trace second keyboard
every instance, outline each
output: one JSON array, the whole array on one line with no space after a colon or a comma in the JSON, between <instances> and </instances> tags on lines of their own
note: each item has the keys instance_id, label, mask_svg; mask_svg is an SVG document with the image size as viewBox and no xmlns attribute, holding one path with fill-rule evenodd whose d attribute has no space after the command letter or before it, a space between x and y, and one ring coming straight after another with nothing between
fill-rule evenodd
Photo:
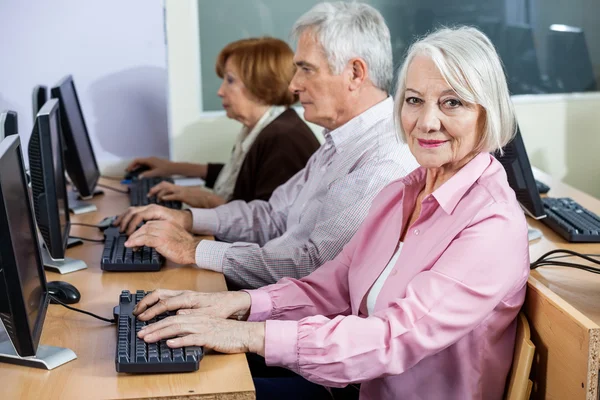
<instances>
[{"instance_id":1,"label":"second keyboard","mask_svg":"<svg viewBox=\"0 0 600 400\"><path fill-rule=\"evenodd\" d=\"M134 271L158 271L164 263L164 259L155 249L144 246L135 251L131 248L125 248L124 244L128 236L124 233L120 233L118 227L111 227L104 230L105 240L101 261L101 269L108 271L133 272Z\"/></svg>"},{"instance_id":2,"label":"second keyboard","mask_svg":"<svg viewBox=\"0 0 600 400\"><path fill-rule=\"evenodd\" d=\"M129 186L130 206L143 206L151 204L155 204L174 209L181 209L182 205L181 201L159 201L156 196L148 197L147 194L152 187L164 181L172 183L175 182L170 178L153 177L155 178L142 178L133 180Z\"/></svg>"}]
</instances>

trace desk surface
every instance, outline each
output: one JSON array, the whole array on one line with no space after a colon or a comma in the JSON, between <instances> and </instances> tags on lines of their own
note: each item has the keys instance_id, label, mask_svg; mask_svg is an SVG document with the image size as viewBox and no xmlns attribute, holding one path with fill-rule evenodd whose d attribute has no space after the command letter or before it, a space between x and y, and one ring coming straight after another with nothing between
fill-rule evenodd
<instances>
[{"instance_id":1,"label":"desk surface","mask_svg":"<svg viewBox=\"0 0 600 400\"><path fill-rule=\"evenodd\" d=\"M231 355L207 354L200 363L199 371L192 373L141 375L118 374L115 369L116 326L56 305L49 305L40 344L67 347L75 351L78 358L51 371L42 370L0 363L0 385L2 389L2 399L142 399L146 398L159 399L255 399L254 388L244 354ZM75 306L112 319L112 310L118 301L121 290L150 290L158 288L216 291L226 290L223 274L200 270L191 266L176 266L168 263L160 272L146 273L117 273L103 272L100 268L101 243L87 243L67 250L67 256L84 260L88 264L88 269L64 275L51 272L46 273L48 281L63 280L74 284L82 294L81 301ZM104 189L105 194L91 201L99 207L97 212L71 217L72 222L97 223L104 217L119 214L128 204L128 196ZM70 230L72 235L93 238L102 238L102 234L95 228L75 226ZM103 183L118 187L117 182L105 181Z\"/></svg>"},{"instance_id":2,"label":"desk surface","mask_svg":"<svg viewBox=\"0 0 600 400\"><path fill-rule=\"evenodd\" d=\"M532 398L565 399L598 399L598 372L600 365L600 275L568 267L544 266L532 271L529 278L527 295L524 307L532 328L532 339L536 347L536 355L532 371L534 386ZM600 254L600 244L577 244L569 243L540 222L528 218L528 222L531 226L542 230L544 237L530 244L530 254L532 262L548 251L556 249L569 249L581 253ZM600 201L555 179L536 169L534 173L537 179L549 185L551 189L548 195L552 197L570 197L596 214L600 215ZM573 260L573 262L591 264L581 260Z\"/></svg>"}]
</instances>

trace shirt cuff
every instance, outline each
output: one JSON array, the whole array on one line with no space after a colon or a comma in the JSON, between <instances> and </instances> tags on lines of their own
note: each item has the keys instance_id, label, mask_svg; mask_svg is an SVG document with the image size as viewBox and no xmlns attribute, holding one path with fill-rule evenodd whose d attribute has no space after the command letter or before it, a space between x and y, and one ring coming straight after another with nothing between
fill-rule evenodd
<instances>
[{"instance_id":1,"label":"shirt cuff","mask_svg":"<svg viewBox=\"0 0 600 400\"><path fill-rule=\"evenodd\" d=\"M197 245L195 256L196 263L198 267L222 273L225 255L226 251L233 245L229 243L219 242L208 240L203 240Z\"/></svg>"},{"instance_id":2,"label":"shirt cuff","mask_svg":"<svg viewBox=\"0 0 600 400\"><path fill-rule=\"evenodd\" d=\"M266 291L262 290L244 290L249 294L251 298L251 303L250 314L248 318L248 322L254 322L265 321L270 318L272 311L272 303L270 295Z\"/></svg>"},{"instance_id":3,"label":"shirt cuff","mask_svg":"<svg viewBox=\"0 0 600 400\"><path fill-rule=\"evenodd\" d=\"M205 234L214 235L217 231L219 224L218 215L214 209L210 209L190 208L192 215L192 232L198 234Z\"/></svg>"},{"instance_id":4,"label":"shirt cuff","mask_svg":"<svg viewBox=\"0 0 600 400\"><path fill-rule=\"evenodd\" d=\"M265 361L268 366L282 366L298 372L298 321L288 321L268 320L265 324Z\"/></svg>"}]
</instances>

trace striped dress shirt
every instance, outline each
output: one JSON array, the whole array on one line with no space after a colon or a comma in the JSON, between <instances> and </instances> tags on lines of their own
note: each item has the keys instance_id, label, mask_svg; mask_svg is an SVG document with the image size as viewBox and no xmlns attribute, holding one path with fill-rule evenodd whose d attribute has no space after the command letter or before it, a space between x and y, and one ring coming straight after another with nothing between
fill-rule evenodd
<instances>
[{"instance_id":1,"label":"striped dress shirt","mask_svg":"<svg viewBox=\"0 0 600 400\"><path fill-rule=\"evenodd\" d=\"M418 166L407 145L399 143L394 122L394 102L388 97L337 129L324 132L325 142L309 160L307 166L274 191L269 201L256 200L251 202L234 201L214 209L192 209L194 233L214 234L220 241L201 241L196 250L196 264L202 268L222 272L230 283L240 288L255 288L274 283L284 277L300 278L308 275L324 263L335 258L355 233L367 214L372 200L382 188L392 181L408 174Z\"/></svg>"}]
</instances>

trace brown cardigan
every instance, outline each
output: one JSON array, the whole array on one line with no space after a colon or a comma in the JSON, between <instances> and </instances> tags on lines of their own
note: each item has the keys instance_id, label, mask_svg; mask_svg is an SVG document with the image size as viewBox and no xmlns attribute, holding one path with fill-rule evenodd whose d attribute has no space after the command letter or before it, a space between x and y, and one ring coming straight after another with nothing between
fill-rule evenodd
<instances>
[{"instance_id":1,"label":"brown cardigan","mask_svg":"<svg viewBox=\"0 0 600 400\"><path fill-rule=\"evenodd\" d=\"M259 133L246 155L237 178L231 201L236 200L251 201L257 199L268 200L275 189L305 167L308 160L320 145L311 130L292 108L282 113ZM208 163L206 186L212 188L224 164L214 164Z\"/></svg>"}]
</instances>

